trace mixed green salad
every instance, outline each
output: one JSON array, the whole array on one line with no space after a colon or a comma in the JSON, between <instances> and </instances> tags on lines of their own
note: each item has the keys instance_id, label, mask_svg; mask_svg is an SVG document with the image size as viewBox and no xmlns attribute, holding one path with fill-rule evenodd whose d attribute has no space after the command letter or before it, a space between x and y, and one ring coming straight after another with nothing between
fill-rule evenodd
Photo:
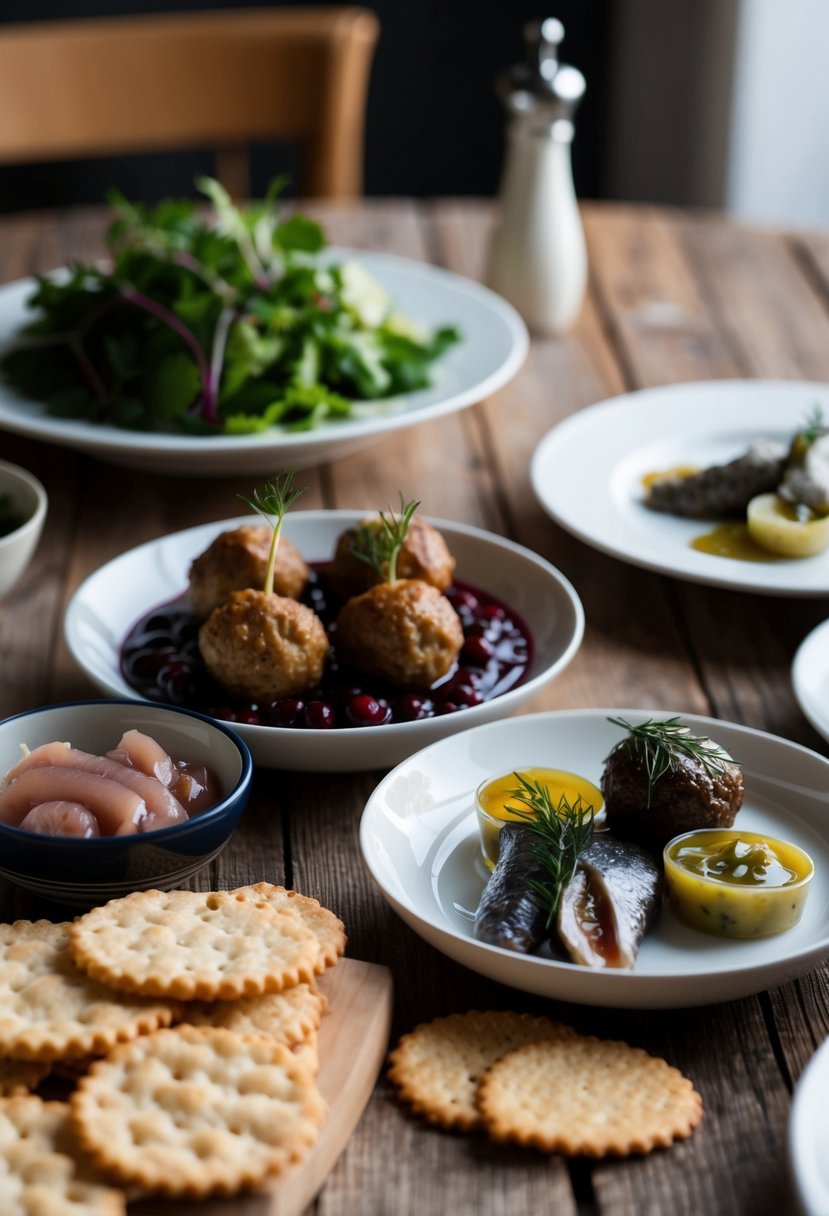
<instances>
[{"instance_id":1,"label":"mixed green salad","mask_svg":"<svg viewBox=\"0 0 829 1216\"><path fill-rule=\"evenodd\" d=\"M264 201L238 209L218 182L203 178L196 184L212 203L212 215L204 216L196 202L176 200L149 207L113 195L114 220L108 233L109 266L75 265L64 278L41 277L28 305L38 314L0 364L5 378L22 396L46 403L51 415L144 430L182 431L193 434L248 434L273 428L308 431L324 420L348 417L355 399L379 399L429 386L432 363L460 337L452 326L423 334L411 320L395 311L383 287L356 261L330 265L318 256L327 244L321 226L300 214L281 219L277 202L282 183L274 183Z\"/></svg>"}]
</instances>

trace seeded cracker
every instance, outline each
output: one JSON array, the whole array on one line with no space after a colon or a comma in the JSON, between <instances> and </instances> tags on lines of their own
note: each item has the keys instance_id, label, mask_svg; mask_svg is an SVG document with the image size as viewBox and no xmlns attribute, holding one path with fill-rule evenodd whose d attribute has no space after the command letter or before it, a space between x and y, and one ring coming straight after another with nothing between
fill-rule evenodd
<instances>
[{"instance_id":1,"label":"seeded cracker","mask_svg":"<svg viewBox=\"0 0 829 1216\"><path fill-rule=\"evenodd\" d=\"M579 1036L567 1040L533 1043L514 1049L495 1062L482 1079L478 1090L478 1106L489 1134L496 1140L507 1140L570 1156L582 1155L594 1158L645 1153L689 1136L702 1119L702 1100L688 1079L666 1062L624 1043Z\"/></svg>"},{"instance_id":2,"label":"seeded cracker","mask_svg":"<svg viewBox=\"0 0 829 1216\"><path fill-rule=\"evenodd\" d=\"M146 1191L172 1196L228 1195L255 1185L299 1160L313 1143L326 1108L307 1065L294 1058L290 1050L270 1040L239 1035L226 1029L184 1026L151 1034L115 1050L106 1060L96 1063L71 1098L72 1118L81 1143L99 1167Z\"/></svg>"},{"instance_id":3,"label":"seeded cracker","mask_svg":"<svg viewBox=\"0 0 829 1216\"><path fill-rule=\"evenodd\" d=\"M72 950L76 964L97 980L123 991L191 1000L228 1000L275 991L312 979L319 954L318 940L293 912L281 911L230 892L199 893L180 891L141 891L113 901L82 916L72 925Z\"/></svg>"},{"instance_id":4,"label":"seeded cracker","mask_svg":"<svg viewBox=\"0 0 829 1216\"><path fill-rule=\"evenodd\" d=\"M281 992L241 999L237 1001L187 1002L182 1018L189 1024L219 1026L243 1034L268 1036L291 1048L308 1040L320 1025L325 999L312 984L300 983Z\"/></svg>"},{"instance_id":5,"label":"seeded cracker","mask_svg":"<svg viewBox=\"0 0 829 1216\"><path fill-rule=\"evenodd\" d=\"M390 1065L388 1076L398 1089L400 1096L429 1121L442 1127L469 1130L480 1126L480 1117L476 1108L475 1095L479 1079L496 1060L514 1047L544 1039L565 1039L568 1045L576 1035L571 1029L545 1018L507 1011L473 1012L454 1014L417 1026L413 1032L403 1036L389 1057Z\"/></svg>"},{"instance_id":6,"label":"seeded cracker","mask_svg":"<svg viewBox=\"0 0 829 1216\"><path fill-rule=\"evenodd\" d=\"M318 973L335 964L344 952L347 940L343 923L328 909L312 898L282 887L261 882L254 885L238 888L232 893L250 899L264 901L278 910L290 909L299 915L306 927L316 934L320 943L320 958L316 969Z\"/></svg>"},{"instance_id":7,"label":"seeded cracker","mask_svg":"<svg viewBox=\"0 0 829 1216\"><path fill-rule=\"evenodd\" d=\"M44 921L0 924L0 1055L16 1059L34 1061L70 1060L94 1054L102 1054L117 1043L172 1023L177 1006L164 1002L122 998L74 967L70 951L70 925Z\"/></svg>"},{"instance_id":8,"label":"seeded cracker","mask_svg":"<svg viewBox=\"0 0 829 1216\"><path fill-rule=\"evenodd\" d=\"M85 1181L77 1176L75 1163L66 1150L72 1139L67 1105L59 1102L45 1102L33 1095L0 1100L0 1211L6 1216L125 1216L125 1196L119 1191Z\"/></svg>"}]
</instances>

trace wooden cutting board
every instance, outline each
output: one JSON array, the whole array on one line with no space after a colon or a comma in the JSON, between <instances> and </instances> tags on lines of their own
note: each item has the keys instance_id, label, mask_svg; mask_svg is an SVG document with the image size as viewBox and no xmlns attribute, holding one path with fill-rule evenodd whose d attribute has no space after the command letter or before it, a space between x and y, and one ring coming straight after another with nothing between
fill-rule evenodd
<instances>
[{"instance_id":1,"label":"wooden cutting board","mask_svg":"<svg viewBox=\"0 0 829 1216\"><path fill-rule=\"evenodd\" d=\"M134 1216L301 1216L319 1190L350 1137L371 1094L386 1053L390 1029L393 995L391 975L385 967L346 958L320 978L319 985L330 1003L319 1032L319 1088L330 1110L311 1151L300 1163L272 1182L264 1191L229 1198L197 1201L146 1200L129 1207Z\"/></svg>"}]
</instances>

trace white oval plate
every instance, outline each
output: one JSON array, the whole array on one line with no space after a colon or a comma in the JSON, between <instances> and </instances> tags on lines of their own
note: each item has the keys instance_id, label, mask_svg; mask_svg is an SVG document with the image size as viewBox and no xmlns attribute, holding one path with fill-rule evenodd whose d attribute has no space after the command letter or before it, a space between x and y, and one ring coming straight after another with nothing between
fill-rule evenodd
<instances>
[{"instance_id":1,"label":"white oval plate","mask_svg":"<svg viewBox=\"0 0 829 1216\"><path fill-rule=\"evenodd\" d=\"M826 1113L827 1096L829 1096L829 1039L827 1039L812 1058L800 1078L796 1087L789 1119L788 1142L790 1166L802 1212L806 1216L829 1216L829 1120Z\"/></svg>"},{"instance_id":2,"label":"white oval plate","mask_svg":"<svg viewBox=\"0 0 829 1216\"><path fill-rule=\"evenodd\" d=\"M810 632L797 650L792 667L792 682L796 698L804 715L823 738L829 741L829 619Z\"/></svg>"},{"instance_id":3,"label":"white oval plate","mask_svg":"<svg viewBox=\"0 0 829 1216\"><path fill-rule=\"evenodd\" d=\"M519 613L529 627L534 643L534 659L526 682L499 697L459 712L429 719L369 728L345 728L326 731L231 724L249 747L256 763L262 766L299 771L356 771L389 767L436 739L509 714L565 669L579 648L584 628L584 613L578 596L566 578L537 554L491 533L447 521L433 520L456 558L458 578L491 593ZM185 530L135 548L104 565L80 586L68 606L65 621L65 639L77 663L104 694L138 698L139 694L124 681L119 668L120 646L131 625L148 610L183 593L191 562L221 532L252 520L247 516ZM284 532L309 562L331 558L338 535L372 511L297 511L286 518Z\"/></svg>"},{"instance_id":4,"label":"white oval plate","mask_svg":"<svg viewBox=\"0 0 829 1216\"><path fill-rule=\"evenodd\" d=\"M758 941L730 941L696 932L680 923L666 904L641 949L633 971L607 971L510 952L475 940L471 933L474 913L487 878L480 853L473 799L475 789L487 778L536 765L576 771L598 785L606 756L624 733L606 719L621 716L632 722L671 716L663 711L599 709L543 713L495 723L443 740L409 758L387 775L369 798L361 821L360 838L364 861L389 903L420 936L461 964L496 981L546 997L606 1007L661 1008L692 1006L734 999L775 986L829 955L829 760L779 737L706 717L682 715L684 723L717 741L743 764L746 798L736 823L741 827L785 838L808 850L817 870L800 924L783 935Z\"/></svg>"},{"instance_id":5,"label":"white oval plate","mask_svg":"<svg viewBox=\"0 0 829 1216\"><path fill-rule=\"evenodd\" d=\"M776 595L817 596L829 594L829 551L809 559L750 562L708 555L690 548L690 541L716 525L651 511L643 505L642 475L681 464L702 467L726 462L741 454L757 438L771 438L787 444L813 408L819 404L829 418L829 385L809 382L725 381L678 384L631 393L586 408L549 431L535 451L531 471L532 484L540 505L556 522L589 545L632 564L688 580L740 590L752 590Z\"/></svg>"},{"instance_id":6,"label":"white oval plate","mask_svg":"<svg viewBox=\"0 0 829 1216\"><path fill-rule=\"evenodd\" d=\"M388 432L438 417L474 404L495 392L514 376L527 356L528 338L525 325L513 307L486 287L440 268L387 254L334 248L325 252L329 261L356 259L382 283L396 307L425 329L457 324L463 339L433 365L433 386L392 399L357 403L352 419L326 423L309 432L207 437L130 431L49 416L44 405L22 398L0 379L0 428L71 447L124 466L177 475L221 475L270 473L282 464L298 468L328 461L366 446ZM24 305L36 282L29 278L0 287L0 355L14 343L22 326L31 318Z\"/></svg>"}]
</instances>

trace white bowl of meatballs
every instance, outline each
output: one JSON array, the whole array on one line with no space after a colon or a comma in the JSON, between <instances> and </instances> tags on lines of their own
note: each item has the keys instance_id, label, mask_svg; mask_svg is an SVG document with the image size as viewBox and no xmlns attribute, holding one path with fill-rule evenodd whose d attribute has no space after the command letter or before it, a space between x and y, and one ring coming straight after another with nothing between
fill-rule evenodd
<instances>
[{"instance_id":1,"label":"white bowl of meatballs","mask_svg":"<svg viewBox=\"0 0 829 1216\"><path fill-rule=\"evenodd\" d=\"M190 708L227 723L247 742L256 764L277 769L329 772L388 768L436 739L510 714L564 670L579 649L584 627L583 608L571 584L546 560L511 541L465 525L415 516L392 566L371 565L359 548L381 530L380 515L370 510L299 511L286 515L267 589L273 528L251 515L189 529L133 549L103 566L83 583L67 607L65 640L77 663L102 692Z\"/></svg>"}]
</instances>

